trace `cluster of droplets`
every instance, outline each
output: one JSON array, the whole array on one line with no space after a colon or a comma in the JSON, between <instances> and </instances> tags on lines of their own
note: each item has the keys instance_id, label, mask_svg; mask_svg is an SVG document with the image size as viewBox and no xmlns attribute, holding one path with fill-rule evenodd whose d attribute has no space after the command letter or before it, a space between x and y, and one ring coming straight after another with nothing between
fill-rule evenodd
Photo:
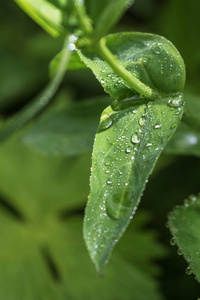
<instances>
[{"instance_id":1,"label":"cluster of droplets","mask_svg":"<svg viewBox=\"0 0 200 300\"><path fill-rule=\"evenodd\" d=\"M110 215L114 217L115 213L113 214L116 203L113 203L112 194L109 198L109 190L116 190L117 187L121 186L129 186L129 180L126 180L127 168L120 168L120 162L121 160L123 165L127 158L127 163L124 164L127 166L134 163L136 155L138 151L138 147L141 141L142 135L142 128L145 124L146 120L146 107L142 115L140 112L140 117L135 117L135 121L136 119L139 127L131 134L125 132L129 129L124 125L123 132L112 145L113 149L112 157L107 156L105 158L103 170L107 176L106 184L107 188L106 190L105 197L108 196L106 202L108 206L112 208ZM112 125L111 118L111 114L104 114L101 118L101 129L109 129ZM133 115L137 115L138 110L134 108L134 109L128 111L128 118L133 118ZM156 130L160 129L162 125L158 122L154 124L154 129ZM127 215L127 208L122 205L121 210L124 211L124 215ZM150 142L146 142L146 147L149 148L154 144ZM107 138L107 141L110 142L110 138ZM132 204L130 201L130 211ZM120 216L123 217L123 213L120 214ZM126 117L126 119L126 125L128 122ZM132 214L134 214L134 210ZM115 129L112 130L115 131ZM158 148L155 149L158 150Z\"/></svg>"},{"instance_id":2,"label":"cluster of droplets","mask_svg":"<svg viewBox=\"0 0 200 300\"><path fill-rule=\"evenodd\" d=\"M184 102L183 100L183 96L184 95L180 94L177 96L173 97L168 100L168 106L172 108L180 108L182 107Z\"/></svg>"},{"instance_id":3,"label":"cluster of droplets","mask_svg":"<svg viewBox=\"0 0 200 300\"><path fill-rule=\"evenodd\" d=\"M74 51L76 47L75 46L75 42L77 41L78 37L75 35L73 34L69 36L69 43L68 48L70 51Z\"/></svg>"},{"instance_id":4,"label":"cluster of droplets","mask_svg":"<svg viewBox=\"0 0 200 300\"><path fill-rule=\"evenodd\" d=\"M117 140L113 142L108 133L106 140L113 148L112 154L104 156L105 154L100 145L98 149L99 156L102 160L102 154L104 157L102 164L102 168L106 175L107 179L106 179L104 191L102 197L103 200L99 206L100 214L100 218L102 225L108 214L114 219L118 219L129 216L130 219L132 219L137 207L132 207L132 202L127 203L117 203L120 194L114 194L113 191L122 191L116 188L124 186L125 190L130 194L129 181L126 176L127 172L127 168L122 167L127 158L127 165L135 164L134 163L143 135L142 134L142 129L145 125L147 112L146 109L151 108L152 105L150 101L141 114L140 110L140 118L138 115L139 110L133 107L124 113L125 118L125 122L123 125L123 118L118 119L118 113L104 113L101 118L99 129L104 131L111 128L116 121L122 122L119 127L112 127L113 132L118 133L119 128L124 128ZM95 256L96 252L100 244L99 239L102 233L102 227L93 228L93 232L96 232L95 237L91 242L91 250L92 248ZM134 122L137 122L138 128L134 126L135 130L130 135L130 131L127 127L127 125L132 119L130 118L134 118ZM162 127L162 124L154 120L150 120L154 123L153 127L156 132ZM153 144L149 141L145 146L150 149ZM120 161L122 161L121 167L120 165ZM98 245L97 242L97 237L98 239ZM120 210L118 209L120 205ZM128 194L126 194L127 198Z\"/></svg>"},{"instance_id":5,"label":"cluster of droplets","mask_svg":"<svg viewBox=\"0 0 200 300\"><path fill-rule=\"evenodd\" d=\"M109 92L112 85L115 89L115 93L119 89L117 88L121 88L122 84L124 87L125 83L113 70L105 63L103 62L100 63L98 56L96 59L94 59L96 65L99 66L100 71L95 74L96 76L96 77L107 92Z\"/></svg>"},{"instance_id":6,"label":"cluster of droplets","mask_svg":"<svg viewBox=\"0 0 200 300\"><path fill-rule=\"evenodd\" d=\"M190 194L189 199L185 199L184 201L184 205L185 207L189 207L191 205L196 205L197 200L197 196L193 195L191 195Z\"/></svg>"},{"instance_id":7,"label":"cluster of droplets","mask_svg":"<svg viewBox=\"0 0 200 300\"><path fill-rule=\"evenodd\" d=\"M115 190L120 186L120 191L123 186L128 188L129 182L127 178L127 169L130 163L133 163L137 149L137 145L139 144L140 140L139 131L132 134L127 134L128 128L124 127L121 135L120 135L112 146L114 151L112 157L106 155L103 168L107 176L106 185L107 187L105 195L107 199L107 207L111 216L116 218L115 211L118 206L117 199L117 195L113 197L108 195L110 190ZM130 200L130 207L121 205L119 216L118 218L125 217L123 216L131 213L131 208L132 204ZM112 125L110 121L105 123L106 118L110 118L110 115L103 115L103 118L101 118L101 123L103 120L105 129L105 127L109 128ZM132 118L132 114L136 114L137 110L129 112L129 117ZM138 121L138 127L141 126L139 121ZM120 167L120 160L122 163L122 167ZM127 164L123 162L127 160Z\"/></svg>"},{"instance_id":8,"label":"cluster of droplets","mask_svg":"<svg viewBox=\"0 0 200 300\"><path fill-rule=\"evenodd\" d=\"M148 48L148 50L151 50L153 54L157 55L157 59L156 59L159 64L160 68L160 75L162 75L166 72L172 74L172 76L176 76L179 79L184 72L184 65L180 64L181 65L177 66L177 63L174 57L169 50L169 49L170 48L165 46L166 41L164 42L151 42L149 41L144 43L144 46ZM145 63L147 64L148 63L148 59L145 60L147 61L143 60L144 65Z\"/></svg>"},{"instance_id":9,"label":"cluster of droplets","mask_svg":"<svg viewBox=\"0 0 200 300\"><path fill-rule=\"evenodd\" d=\"M106 185L110 188L106 191L109 195L108 191L116 188L123 185L128 187L129 183L125 176L126 176L127 170L119 169L119 164L121 160L123 164L126 159L128 164L134 163L135 157L138 150L138 146L140 143L142 135L142 128L145 124L146 119L146 108L140 118L136 118L138 125L138 129L134 131L131 135L127 135L126 131L129 129L125 126L123 130L124 134L118 137L118 138L113 145L113 157L105 157L106 161L103 169L108 176L106 181ZM105 114L101 117L100 128L101 130L105 130L111 127L115 118L110 114ZM128 111L129 117L130 119L139 112L136 108ZM157 130L161 128L161 123L156 122L153 129ZM146 148L149 148L154 144L151 142L146 142ZM151 103L147 107L151 108ZM108 143L111 138L107 138ZM143 155L143 159L145 159L145 155ZM126 124L128 122L126 119ZM107 201L112 201L111 199ZM154 149L158 150L159 148Z\"/></svg>"},{"instance_id":10,"label":"cluster of droplets","mask_svg":"<svg viewBox=\"0 0 200 300\"><path fill-rule=\"evenodd\" d=\"M170 244L173 246L175 246L177 243L176 237L172 237L170 241ZM185 273L188 275L191 275L192 273L191 267L189 266L185 269ZM187 261L189 264L192 260L192 257L189 255L184 255L184 257ZM180 247L177 251L177 254L181 256L182 254L183 256L183 251ZM168 228L168 225L167 226Z\"/></svg>"}]
</instances>

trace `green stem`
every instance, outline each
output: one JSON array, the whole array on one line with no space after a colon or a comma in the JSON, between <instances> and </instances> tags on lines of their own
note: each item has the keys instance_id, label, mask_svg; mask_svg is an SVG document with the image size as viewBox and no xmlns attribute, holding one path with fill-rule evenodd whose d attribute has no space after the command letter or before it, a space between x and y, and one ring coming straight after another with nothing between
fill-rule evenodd
<instances>
[{"instance_id":1,"label":"green stem","mask_svg":"<svg viewBox=\"0 0 200 300\"><path fill-rule=\"evenodd\" d=\"M0 130L0 143L4 141L8 138L14 133L23 127L48 106L52 100L64 76L66 69L66 65L68 64L71 52L68 48L69 43L69 39L67 37L64 44L64 48L65 50L59 66L58 71L43 91L29 104L24 108L15 116L5 122Z\"/></svg>"},{"instance_id":2,"label":"green stem","mask_svg":"<svg viewBox=\"0 0 200 300\"><path fill-rule=\"evenodd\" d=\"M158 91L154 90L147 86L138 79L125 68L111 52L106 45L106 43L105 38L102 38L99 43L99 47L98 48L99 52L102 57L113 69L130 87L133 90L138 92L138 93L146 98L154 100L159 96Z\"/></svg>"},{"instance_id":3,"label":"green stem","mask_svg":"<svg viewBox=\"0 0 200 300\"><path fill-rule=\"evenodd\" d=\"M132 1L128 0L110 0L112 1L107 1L106 6L105 4L104 9L100 15L98 19L96 24L95 29L93 40L94 40L94 44L98 42L102 37L106 35L109 31L115 24L123 14L124 12L128 7L128 4Z\"/></svg>"},{"instance_id":4,"label":"green stem","mask_svg":"<svg viewBox=\"0 0 200 300\"><path fill-rule=\"evenodd\" d=\"M85 10L85 6L83 4L81 0L72 0L72 2L73 6L78 18L80 27L86 35L91 35L93 33L93 29L90 18L87 15Z\"/></svg>"}]
</instances>

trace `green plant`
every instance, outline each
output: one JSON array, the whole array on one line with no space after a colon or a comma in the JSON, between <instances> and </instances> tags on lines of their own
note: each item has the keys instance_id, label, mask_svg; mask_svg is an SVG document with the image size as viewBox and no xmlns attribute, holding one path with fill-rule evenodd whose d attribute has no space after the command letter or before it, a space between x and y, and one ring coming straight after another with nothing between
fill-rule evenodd
<instances>
[{"instance_id":1,"label":"green plant","mask_svg":"<svg viewBox=\"0 0 200 300\"><path fill-rule=\"evenodd\" d=\"M30 289L30 299L37 299L38 289L42 290L42 299L93 299L85 278L73 280L76 275L75 263L65 258L65 253L75 260L80 256L80 219L74 217L72 221L67 217L65 227L57 219L57 214L66 209L68 216L75 209L83 207L83 199L88 192L87 184L89 159L89 153L95 136L92 158L92 168L90 180L90 192L84 219L84 238L91 258L97 270L101 274L110 257L113 248L135 215L132 225L125 236L126 253L130 258L128 263L123 255L123 247L114 250L113 255L116 264L105 272L108 279L104 279L104 286L99 287L99 278L92 279L93 275L88 275L94 286L94 290L99 289L99 299L162 299L162 295L155 289L157 284L154 276L159 272L150 259L164 256L166 251L156 243L153 232L145 234L141 228L148 222L148 213L136 213L136 211L150 174L171 165L171 157L166 155L156 167L156 163L162 152L174 154L190 154L199 156L199 103L188 89L186 93L186 105L184 106L185 65L181 56L173 44L160 35L140 32L121 32L107 35L130 6L132 1L128 0L104 0L100 1L82 0L14 0L22 9L52 36L64 41L63 50L56 55L50 64L50 72L52 79L43 92L14 116L3 123L0 133L0 142L4 141L14 133L23 128L46 108L44 114L22 133L23 143L16 141L17 135L2 146L1 160L0 188L21 213L15 210L15 215L24 222L25 226L16 226L2 212L2 219L8 229L2 234L7 241L6 246L2 251L2 263L12 259L12 253L6 251L8 245L12 248L16 243L17 264L33 264L30 270L30 278L38 272L42 274L42 282L33 279L35 284ZM171 213L167 224L173 235L171 243L179 246L178 254L183 254L189 265L187 273L194 273L198 281L200 280L199 259L199 236L198 232L199 204L200 200L198 196L191 196L185 202ZM67 70L86 70L86 66L91 70L109 97L102 96L76 105L70 102L71 91L65 92L65 102L61 99L49 106L61 83ZM135 282L128 292L120 291L120 280L116 274L121 270ZM54 280L62 283L60 289L50 278L41 259L41 253L52 272ZM79 264L84 270L91 267L88 261L80 258ZM74 199L66 204L63 185L67 184L67 197ZM66 236L78 242L67 248ZM25 201L26 197L31 198L32 192L37 201L32 200L29 207ZM24 288L18 299L26 299L28 294ZM107 290L117 281L114 292L107 295ZM1 294L14 299L11 291L5 290ZM68 285L68 270L72 273L72 286ZM135 251L134 269L131 265L131 253ZM40 184L43 178L47 178L46 190ZM76 291L73 285L78 283L84 289ZM27 154L23 144L33 147ZM24 280L24 269L16 268ZM13 150L18 152L18 157L12 162L10 157L15 157ZM36 155L34 148L43 153L45 157ZM23 160L28 167L25 173L22 164ZM37 192L32 187L31 180L35 181ZM76 192L78 180L83 186ZM96 135L95 131L102 111ZM145 247L149 247L149 253L145 253ZM42 171L38 178L37 168ZM121 285L126 288L125 278ZM47 187L56 182L55 187ZM9 173L15 174L9 179ZM131 298L134 291L136 298ZM68 169L62 168L65 163ZM23 182L22 188L18 182ZM56 203L55 198L61 199ZM133 243L128 246L130 239ZM41 284L42 288L36 289ZM20 240L18 244L16 238Z\"/></svg>"}]
</instances>

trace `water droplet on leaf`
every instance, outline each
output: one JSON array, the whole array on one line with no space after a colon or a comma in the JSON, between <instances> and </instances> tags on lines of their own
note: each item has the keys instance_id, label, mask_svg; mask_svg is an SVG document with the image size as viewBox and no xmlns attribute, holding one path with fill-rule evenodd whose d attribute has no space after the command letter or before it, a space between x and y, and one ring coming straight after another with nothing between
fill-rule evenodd
<instances>
[{"instance_id":1,"label":"water droplet on leaf","mask_svg":"<svg viewBox=\"0 0 200 300\"><path fill-rule=\"evenodd\" d=\"M185 271L185 272L187 275L191 275L192 273L192 271L190 267L188 266Z\"/></svg>"},{"instance_id":2,"label":"water droplet on leaf","mask_svg":"<svg viewBox=\"0 0 200 300\"><path fill-rule=\"evenodd\" d=\"M106 201L106 208L109 215L115 219L120 219L124 217L127 217L127 215L131 215L132 210L132 206L131 195L130 191L125 191L125 193L117 193L108 197L108 198Z\"/></svg>"},{"instance_id":3,"label":"water droplet on leaf","mask_svg":"<svg viewBox=\"0 0 200 300\"><path fill-rule=\"evenodd\" d=\"M183 99L182 95L178 95L180 96L174 98L170 98L168 102L168 106L174 108L178 108L178 107L183 105Z\"/></svg>"},{"instance_id":4,"label":"water droplet on leaf","mask_svg":"<svg viewBox=\"0 0 200 300\"><path fill-rule=\"evenodd\" d=\"M190 201L192 202L196 202L197 198L195 195L191 195L189 198Z\"/></svg>"},{"instance_id":5,"label":"water droplet on leaf","mask_svg":"<svg viewBox=\"0 0 200 300\"><path fill-rule=\"evenodd\" d=\"M155 45L153 49L154 53L159 54L161 53L161 49L160 46L156 45L156 47Z\"/></svg>"},{"instance_id":6,"label":"water droplet on leaf","mask_svg":"<svg viewBox=\"0 0 200 300\"><path fill-rule=\"evenodd\" d=\"M139 121L139 125L142 126L144 125L145 121L145 119L144 118L140 118Z\"/></svg>"},{"instance_id":7,"label":"water droplet on leaf","mask_svg":"<svg viewBox=\"0 0 200 300\"><path fill-rule=\"evenodd\" d=\"M112 182L111 180L107 180L107 182L105 182L109 185L113 183Z\"/></svg>"},{"instance_id":8,"label":"water droplet on leaf","mask_svg":"<svg viewBox=\"0 0 200 300\"><path fill-rule=\"evenodd\" d=\"M133 134L131 138L131 142L135 144L139 143L140 141L140 140L137 134Z\"/></svg>"},{"instance_id":9,"label":"water droplet on leaf","mask_svg":"<svg viewBox=\"0 0 200 300\"><path fill-rule=\"evenodd\" d=\"M176 238L174 237L172 237L170 241L170 243L172 246L176 245Z\"/></svg>"},{"instance_id":10,"label":"water droplet on leaf","mask_svg":"<svg viewBox=\"0 0 200 300\"><path fill-rule=\"evenodd\" d=\"M74 51L75 49L75 44L74 43L70 43L68 46L68 48L70 51Z\"/></svg>"},{"instance_id":11,"label":"water droplet on leaf","mask_svg":"<svg viewBox=\"0 0 200 300\"><path fill-rule=\"evenodd\" d=\"M178 249L177 252L178 255L182 255L183 254L182 249Z\"/></svg>"},{"instance_id":12,"label":"water droplet on leaf","mask_svg":"<svg viewBox=\"0 0 200 300\"><path fill-rule=\"evenodd\" d=\"M131 153L131 148L128 148L124 151L127 153Z\"/></svg>"},{"instance_id":13,"label":"water droplet on leaf","mask_svg":"<svg viewBox=\"0 0 200 300\"><path fill-rule=\"evenodd\" d=\"M104 114L106 115L101 116L99 127L98 129L101 130L105 130L109 128L109 126L110 128L112 124L112 120L110 115L108 114Z\"/></svg>"},{"instance_id":14,"label":"water droplet on leaf","mask_svg":"<svg viewBox=\"0 0 200 300\"><path fill-rule=\"evenodd\" d=\"M160 124L156 124L155 127L156 129L161 128L162 125Z\"/></svg>"}]
</instances>

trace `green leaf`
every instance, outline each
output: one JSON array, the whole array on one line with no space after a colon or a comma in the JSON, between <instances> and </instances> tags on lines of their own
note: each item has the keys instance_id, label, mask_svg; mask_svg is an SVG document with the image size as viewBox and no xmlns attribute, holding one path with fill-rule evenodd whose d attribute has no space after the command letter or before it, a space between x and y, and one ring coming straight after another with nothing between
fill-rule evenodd
<instances>
[{"instance_id":1,"label":"green leaf","mask_svg":"<svg viewBox=\"0 0 200 300\"><path fill-rule=\"evenodd\" d=\"M81 61L79 56L78 56L77 52L73 51L69 62L66 66L66 70L77 70L86 68L86 65ZM57 71L59 67L61 59L62 59L64 50L62 50L51 60L50 65L50 76L53 76Z\"/></svg>"},{"instance_id":2,"label":"green leaf","mask_svg":"<svg viewBox=\"0 0 200 300\"><path fill-rule=\"evenodd\" d=\"M66 65L68 64L70 58L71 52L67 46L69 42L68 38L65 39L64 46L65 50L57 72L41 93L37 96L29 103L11 118L5 121L0 131L0 143L4 142L8 138L14 133L22 128L50 104L64 76L65 72Z\"/></svg>"},{"instance_id":3,"label":"green leaf","mask_svg":"<svg viewBox=\"0 0 200 300\"><path fill-rule=\"evenodd\" d=\"M124 299L131 300L133 295L135 300L162 299L158 289L158 285L155 275L160 274L160 270L154 261L155 257L163 257L165 251L156 241L155 232L151 230L145 231L149 218L144 212L137 215L134 227L130 227L116 252L108 268L105 278L99 278L90 261L82 237L82 218L76 214L83 207L88 191L87 183L89 176L90 154L68 159L60 157L44 156L35 153L15 139L3 145L0 150L0 191L1 195L0 208L0 234L3 242L0 248L0 298L12 300L44 300L64 300L68 299L81 300ZM130 241L131 238L138 243L135 247ZM66 211L66 219L59 217ZM148 251L146 251L144 245L148 245ZM129 256L131 261L126 261ZM17 210L19 214L13 213ZM19 218L21 214L24 218Z\"/></svg>"},{"instance_id":4,"label":"green leaf","mask_svg":"<svg viewBox=\"0 0 200 300\"><path fill-rule=\"evenodd\" d=\"M174 46L167 40L163 37L151 34L143 33L120 33L116 34L113 34L106 37L106 45L124 67L144 84L153 89L160 91L161 93L172 94L183 90L185 81L185 70L184 63L180 55ZM87 66L91 68L93 72L107 93L109 93L112 97L122 99L139 94L136 91L132 90L128 84L118 75L115 72L98 54L98 49L86 49L82 49L77 51L81 58Z\"/></svg>"},{"instance_id":5,"label":"green leaf","mask_svg":"<svg viewBox=\"0 0 200 300\"><path fill-rule=\"evenodd\" d=\"M200 224L200 196L197 197L192 194L189 198L184 201L184 205L176 207L173 212L169 216L169 227L173 237L171 241L172 245L176 244L179 248L178 253L183 255L186 260L189 264L186 270L186 274L194 273L197 279L200 283L200 234L199 230Z\"/></svg>"},{"instance_id":6,"label":"green leaf","mask_svg":"<svg viewBox=\"0 0 200 300\"><path fill-rule=\"evenodd\" d=\"M79 207L84 207L89 190L88 186L91 160L91 153L87 152L81 155L68 158L61 156L45 156L37 152L16 140L11 139L6 143L1 146L0 153L0 193L3 198L7 199L8 203L19 211L27 219L37 219L40 214L39 210L45 210L46 215L58 214L64 210L73 210Z\"/></svg>"},{"instance_id":7,"label":"green leaf","mask_svg":"<svg viewBox=\"0 0 200 300\"><path fill-rule=\"evenodd\" d=\"M93 153L92 173L90 183L91 190L86 210L84 225L84 236L89 253L98 271L101 271L107 261L114 246L125 230L136 210L148 178L151 173L158 158L164 147L175 131L182 116L183 108L183 103L181 95L173 99L167 97L153 101L141 100L134 105L135 98L118 102L118 108L116 104L105 109L102 114L100 124L96 135Z\"/></svg>"},{"instance_id":8,"label":"green leaf","mask_svg":"<svg viewBox=\"0 0 200 300\"><path fill-rule=\"evenodd\" d=\"M73 28L74 24L76 24L76 20L72 13L70 5L68 0L57 1L55 0L50 1L46 0L14 0L29 16L45 30L54 37L63 36Z\"/></svg>"},{"instance_id":9,"label":"green leaf","mask_svg":"<svg viewBox=\"0 0 200 300\"><path fill-rule=\"evenodd\" d=\"M183 122L181 122L177 130L167 145L165 149L165 152L172 154L183 155L191 155L200 156L200 133L195 130Z\"/></svg>"},{"instance_id":10,"label":"green leaf","mask_svg":"<svg viewBox=\"0 0 200 300\"><path fill-rule=\"evenodd\" d=\"M0 232L4 242L0 250L1 282L0 296L2 299L19 300L25 300L29 298L35 300L39 298L47 300L63 300L67 299L84 300L103 299L107 300L120 298L121 299L132 299L132 294L136 300L148 300L150 296L152 299L159 300L163 299L158 290L158 285L152 273L152 269L156 270L156 266L151 261L155 254L162 257L163 249L158 246L152 233L144 234L141 228L129 231L129 236L136 237L139 246L141 247L147 242L151 251L140 253L140 261L138 262L135 255L137 254L138 248L131 253L132 262L127 262L126 259L121 259L121 250L117 251L112 263L109 267L106 278L99 278L95 273L89 261L81 236L82 219L73 217L64 222L52 219L40 221L37 225L32 222L31 226L20 224L8 217L5 213L1 211ZM56 274L52 273L48 264L48 259L53 262ZM125 253L129 254L132 248L130 244L125 243L126 248ZM142 267L145 262L147 264L146 269ZM137 238L138 232L141 238ZM119 278L119 269L121 275Z\"/></svg>"},{"instance_id":11,"label":"green leaf","mask_svg":"<svg viewBox=\"0 0 200 300\"><path fill-rule=\"evenodd\" d=\"M92 149L94 138L98 125L100 114L105 107L111 103L110 98L105 97L89 100L88 100L78 104L74 104L64 108L62 107L59 111L55 111L42 115L40 119L33 124L31 128L27 131L23 137L24 142L42 153L47 154L73 156L87 151Z\"/></svg>"}]
</instances>

